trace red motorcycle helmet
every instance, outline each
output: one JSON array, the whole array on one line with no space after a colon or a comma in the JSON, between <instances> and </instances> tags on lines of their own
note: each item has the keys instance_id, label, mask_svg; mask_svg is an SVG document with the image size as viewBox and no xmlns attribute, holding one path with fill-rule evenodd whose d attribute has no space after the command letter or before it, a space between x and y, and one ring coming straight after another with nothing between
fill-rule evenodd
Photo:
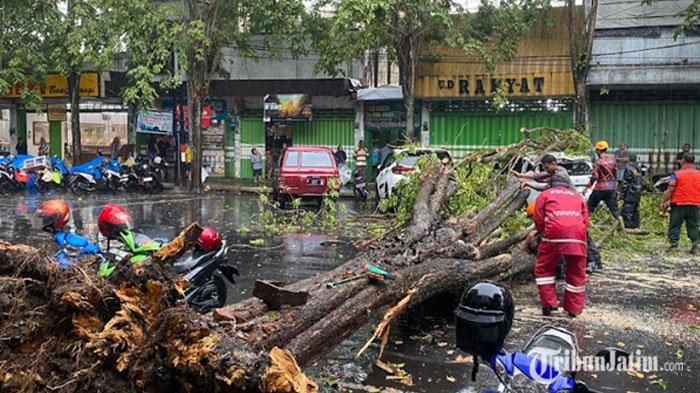
<instances>
[{"instance_id":1,"label":"red motorcycle helmet","mask_svg":"<svg viewBox=\"0 0 700 393\"><path fill-rule=\"evenodd\" d=\"M197 246L203 251L207 253L215 250L221 247L222 243L222 237L214 228L210 227L205 227L199 237L197 241Z\"/></svg>"},{"instance_id":2,"label":"red motorcycle helmet","mask_svg":"<svg viewBox=\"0 0 700 393\"><path fill-rule=\"evenodd\" d=\"M70 209L65 200L61 199L47 200L38 211L38 215L42 218L43 229L57 230L61 230L68 224L70 213Z\"/></svg>"},{"instance_id":3,"label":"red motorcycle helmet","mask_svg":"<svg viewBox=\"0 0 700 393\"><path fill-rule=\"evenodd\" d=\"M109 239L114 239L118 238L119 234L124 231L128 231L130 228L131 218L128 212L121 206L117 204L106 204L103 208L98 217L98 228L101 234Z\"/></svg>"}]
</instances>

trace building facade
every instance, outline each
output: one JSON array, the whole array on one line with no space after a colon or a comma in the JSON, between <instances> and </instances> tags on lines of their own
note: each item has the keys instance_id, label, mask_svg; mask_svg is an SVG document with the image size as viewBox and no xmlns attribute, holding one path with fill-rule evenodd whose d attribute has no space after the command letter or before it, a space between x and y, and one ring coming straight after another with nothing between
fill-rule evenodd
<instances>
[{"instance_id":1,"label":"building facade","mask_svg":"<svg viewBox=\"0 0 700 393\"><path fill-rule=\"evenodd\" d=\"M517 142L521 137L520 128L525 127L549 126L560 128L571 127L571 107L574 90L570 64L568 31L565 10L555 7L552 11L552 24L542 22L532 28L530 33L522 40L511 60L497 65L493 73L489 73L481 60L475 57L465 56L460 48L435 47L423 54L417 70L416 95L421 102L421 138L423 143L447 149L454 157L461 157L469 151ZM493 97L499 86L508 98L507 104L496 106Z\"/></svg>"},{"instance_id":2,"label":"building facade","mask_svg":"<svg viewBox=\"0 0 700 393\"><path fill-rule=\"evenodd\" d=\"M654 172L666 172L674 167L676 153L684 143L691 143L696 154L700 153L700 34L690 35L676 35L676 29L682 22L682 18L676 15L691 4L693 0L657 1L647 6L637 2L623 2L611 0L600 0L593 51L592 66L588 81L591 105L592 134L594 138L606 139L612 144L626 143L645 162L649 163Z\"/></svg>"}]
</instances>

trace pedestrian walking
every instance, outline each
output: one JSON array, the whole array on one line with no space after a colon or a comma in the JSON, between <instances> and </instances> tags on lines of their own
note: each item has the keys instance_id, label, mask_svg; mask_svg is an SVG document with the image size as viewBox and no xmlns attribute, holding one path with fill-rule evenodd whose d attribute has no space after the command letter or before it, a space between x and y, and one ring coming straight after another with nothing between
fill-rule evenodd
<instances>
[{"instance_id":1,"label":"pedestrian walking","mask_svg":"<svg viewBox=\"0 0 700 393\"><path fill-rule=\"evenodd\" d=\"M622 182L625 172L627 165L630 161L629 157L630 153L627 144L621 143L618 150L614 153L614 157L617 163L617 178L618 182Z\"/></svg>"},{"instance_id":2,"label":"pedestrian walking","mask_svg":"<svg viewBox=\"0 0 700 393\"><path fill-rule=\"evenodd\" d=\"M184 178L183 180L185 184L189 183L191 178L192 162L192 149L188 143L180 143L181 167L181 173Z\"/></svg>"},{"instance_id":3,"label":"pedestrian walking","mask_svg":"<svg viewBox=\"0 0 700 393\"><path fill-rule=\"evenodd\" d=\"M681 169L683 162L683 156L686 154L691 153L691 146L689 143L685 143L682 148L681 151L678 152L676 156L676 169Z\"/></svg>"},{"instance_id":4,"label":"pedestrian walking","mask_svg":"<svg viewBox=\"0 0 700 393\"><path fill-rule=\"evenodd\" d=\"M614 157L606 154L609 146L606 141L602 140L596 143L595 148L596 154L598 158L593 165L593 173L589 183L586 188L586 192L593 186L593 191L589 197L588 202L588 211L592 216L600 202L604 202L613 216L617 220L619 229L624 229L624 224L617 205L617 163Z\"/></svg>"},{"instance_id":5,"label":"pedestrian walking","mask_svg":"<svg viewBox=\"0 0 700 393\"><path fill-rule=\"evenodd\" d=\"M110 146L110 157L115 160L118 156L119 152L121 148L120 138L115 136Z\"/></svg>"},{"instance_id":6,"label":"pedestrian walking","mask_svg":"<svg viewBox=\"0 0 700 393\"><path fill-rule=\"evenodd\" d=\"M364 145L364 140L359 140L358 147L355 151L354 157L355 161L355 165L356 171L360 171L363 175L367 164L368 156L368 152Z\"/></svg>"},{"instance_id":7,"label":"pedestrian walking","mask_svg":"<svg viewBox=\"0 0 700 393\"><path fill-rule=\"evenodd\" d=\"M347 155L345 151L343 150L342 145L338 145L336 152L334 154L335 159L338 166L345 164L347 160Z\"/></svg>"},{"instance_id":8,"label":"pedestrian walking","mask_svg":"<svg viewBox=\"0 0 700 393\"><path fill-rule=\"evenodd\" d=\"M687 153L683 156L681 168L673 173L670 179L668 188L664 195L663 201L661 204L662 211L666 211L670 206L670 220L668 232L668 238L670 245L669 250L677 249L680 238L681 227L685 221L688 236L692 243L690 253L694 255L698 253L698 249L700 245L700 170L696 169L694 155Z\"/></svg>"},{"instance_id":9,"label":"pedestrian walking","mask_svg":"<svg viewBox=\"0 0 700 393\"><path fill-rule=\"evenodd\" d=\"M44 137L41 137L39 146L38 151L38 155L41 156L45 156L49 154L49 146Z\"/></svg>"},{"instance_id":10,"label":"pedestrian walking","mask_svg":"<svg viewBox=\"0 0 700 393\"><path fill-rule=\"evenodd\" d=\"M585 202L580 194L573 190L565 183L554 182L552 187L542 192L537 198L533 215L535 226L542 239L538 247L537 259L534 272L539 294L543 315L548 316L558 308L558 303L555 284L557 267L563 256L566 264L566 279L564 298L564 309L570 317L575 317L583 312L585 300L588 212Z\"/></svg>"},{"instance_id":11,"label":"pedestrian walking","mask_svg":"<svg viewBox=\"0 0 700 393\"><path fill-rule=\"evenodd\" d=\"M629 160L626 166L622 184L622 196L623 202L622 213L625 228L634 229L640 227L640 220L639 211L642 192L642 172L641 168L637 162L637 156L633 152L628 155Z\"/></svg>"},{"instance_id":12,"label":"pedestrian walking","mask_svg":"<svg viewBox=\"0 0 700 393\"><path fill-rule=\"evenodd\" d=\"M250 158L252 166L254 183L257 184L259 183L261 177L263 165L261 154L257 151L256 147L251 150L251 158Z\"/></svg>"}]
</instances>

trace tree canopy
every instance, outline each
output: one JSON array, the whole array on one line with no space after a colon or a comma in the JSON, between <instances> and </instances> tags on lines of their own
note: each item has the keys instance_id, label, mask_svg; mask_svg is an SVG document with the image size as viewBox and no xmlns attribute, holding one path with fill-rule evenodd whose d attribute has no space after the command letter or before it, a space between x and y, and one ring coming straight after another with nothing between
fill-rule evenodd
<instances>
[{"instance_id":1,"label":"tree canopy","mask_svg":"<svg viewBox=\"0 0 700 393\"><path fill-rule=\"evenodd\" d=\"M546 0L502 0L498 2L483 0L476 12L468 12L455 0L318 0L315 5L313 36L315 49L322 55L316 69L334 75L342 73L339 67L346 60L363 57L367 51L385 49L390 59L398 63L407 116L407 134L412 134L415 72L420 56L426 54L434 42L462 48L467 55L479 55L489 70L493 70L497 62L507 59L514 54L520 39L528 32L533 21L550 3ZM335 10L331 18L326 17L322 10Z\"/></svg>"}]
</instances>

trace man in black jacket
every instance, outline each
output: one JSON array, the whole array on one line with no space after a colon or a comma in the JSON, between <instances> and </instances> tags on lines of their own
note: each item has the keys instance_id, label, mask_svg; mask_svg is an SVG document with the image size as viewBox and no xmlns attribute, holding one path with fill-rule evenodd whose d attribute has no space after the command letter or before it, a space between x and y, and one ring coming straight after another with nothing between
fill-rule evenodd
<instances>
[{"instance_id":1,"label":"man in black jacket","mask_svg":"<svg viewBox=\"0 0 700 393\"><path fill-rule=\"evenodd\" d=\"M636 154L632 153L628 156L629 162L623 176L622 191L623 203L622 212L625 228L639 228L640 224L639 209L642 191L642 173L641 168L637 162L637 158Z\"/></svg>"}]
</instances>

